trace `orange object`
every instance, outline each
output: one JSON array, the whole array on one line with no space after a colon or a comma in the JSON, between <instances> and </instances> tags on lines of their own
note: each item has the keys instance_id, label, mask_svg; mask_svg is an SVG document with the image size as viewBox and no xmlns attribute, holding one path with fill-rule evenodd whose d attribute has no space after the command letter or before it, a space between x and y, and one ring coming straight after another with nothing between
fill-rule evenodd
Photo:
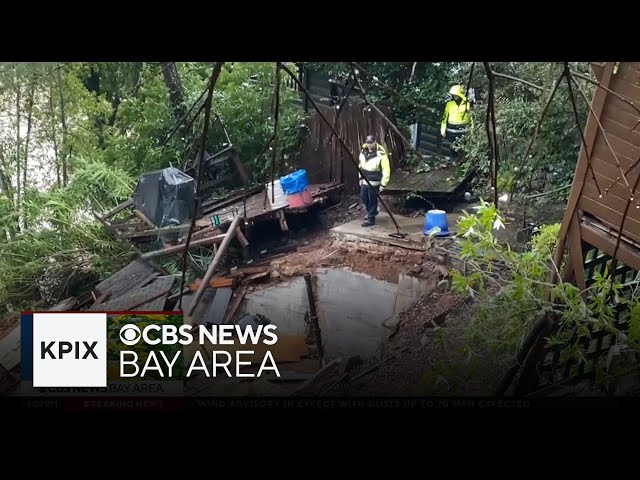
<instances>
[{"instance_id":1,"label":"orange object","mask_svg":"<svg viewBox=\"0 0 640 480\"><path fill-rule=\"evenodd\" d=\"M209 282L209 286L213 288L219 288L232 287L234 282L235 281L231 278L219 277L221 278L214 278Z\"/></svg>"},{"instance_id":2,"label":"orange object","mask_svg":"<svg viewBox=\"0 0 640 480\"><path fill-rule=\"evenodd\" d=\"M220 288L233 287L236 280L232 278L218 277L213 279L209 281L209 288ZM189 287L191 291L196 291L199 289L203 279L198 279Z\"/></svg>"}]
</instances>

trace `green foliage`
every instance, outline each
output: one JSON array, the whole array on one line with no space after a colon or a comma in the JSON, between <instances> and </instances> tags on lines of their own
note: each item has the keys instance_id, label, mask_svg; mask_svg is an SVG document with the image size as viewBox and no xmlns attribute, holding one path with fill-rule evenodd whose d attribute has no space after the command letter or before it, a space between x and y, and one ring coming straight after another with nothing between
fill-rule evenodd
<instances>
[{"instance_id":1,"label":"green foliage","mask_svg":"<svg viewBox=\"0 0 640 480\"><path fill-rule=\"evenodd\" d=\"M640 300L630 292L630 285L623 285L612 281L607 272L594 274L594 283L588 289L586 303L578 287L569 283L547 284L550 272L556 268L552 261L556 246L560 224L542 226L540 233L531 240L531 251L520 254L499 243L493 232L502 226L502 219L493 206L483 203L475 216L465 213L459 222L458 242L465 265L465 271L453 271L452 276L452 288L462 295L475 297L477 301L475 314L465 334L465 348L472 352L483 352L484 358L493 361L498 373L504 373L513 363L516 353L537 319L548 312L556 317L558 327L553 336L547 339L547 346L561 349L560 364L568 362L579 365L586 362L587 349L584 340L594 331L604 330L620 338L631 348L640 351ZM616 308L622 306L630 327L624 339L615 325ZM603 367L599 365L589 365L599 371L602 378L611 377L611 372L600 371ZM450 368L459 369L458 363Z\"/></svg>"},{"instance_id":2,"label":"green foliage","mask_svg":"<svg viewBox=\"0 0 640 480\"><path fill-rule=\"evenodd\" d=\"M270 169L271 159L271 152L263 149L273 134L275 121L273 111L273 105L275 78L275 64L267 62L260 63L236 63L230 70L223 70L218 81L218 87L214 93L214 103L216 111L223 120L232 143L240 148L243 161L251 171L255 181L261 182L266 179L266 172ZM298 94L285 86L286 72L281 75L277 163L285 169L292 164L288 161L296 151L304 128L302 111L295 103ZM212 142L221 145L226 141L223 130L217 127L212 133Z\"/></svg>"},{"instance_id":3,"label":"green foliage","mask_svg":"<svg viewBox=\"0 0 640 480\"><path fill-rule=\"evenodd\" d=\"M173 135L179 116L170 96L161 65L156 63L123 62L119 63L6 64L0 70L0 103L10 120L0 126L0 305L26 306L43 295L38 280L54 283L81 268L84 272L105 273L121 263L127 248L127 243L115 243L106 237L100 224L96 223L90 211L104 212L130 196L140 174L172 165L181 168L194 158L203 124L203 114L190 126L184 125ZM261 182L271 160L270 152L261 151L273 132L273 97L276 63L226 64L219 78L214 95L212 122L207 148L214 153L227 141L217 115L223 120L232 142L240 151L256 182ZM303 112L295 104L297 94L285 86L284 73L282 79L277 161L284 168L296 149L302 130ZM211 63L176 63L184 93L184 112L193 104L207 87L212 69ZM27 117L31 119L28 142L25 136Z\"/></svg>"},{"instance_id":4,"label":"green foliage","mask_svg":"<svg viewBox=\"0 0 640 480\"><path fill-rule=\"evenodd\" d=\"M402 130L417 120L426 121L432 121L437 118L441 117L447 93L452 84L463 80L464 74L459 63L442 62L438 63L417 62L413 78L410 77L414 62L362 62L361 66L380 82L394 89L399 95L394 94L366 76L363 71L359 73L370 100L376 103L385 103L392 106L396 117ZM352 71L346 63L309 63L305 64L307 68L344 82L349 80Z\"/></svg>"},{"instance_id":5,"label":"green foliage","mask_svg":"<svg viewBox=\"0 0 640 480\"><path fill-rule=\"evenodd\" d=\"M127 259L131 259L127 244L109 239L100 225L83 223L67 225L65 229L47 230L23 233L14 241L3 244L0 250L0 313L6 310L8 304L15 309L27 309L32 303L42 298L49 302L59 301L71 277L92 272L101 275L106 275L111 273Z\"/></svg>"},{"instance_id":6,"label":"green foliage","mask_svg":"<svg viewBox=\"0 0 640 480\"><path fill-rule=\"evenodd\" d=\"M492 63L494 71L522 79L542 87L542 92L521 83L497 77L495 108L500 154L499 188L510 190L517 186L519 191L543 190L548 186L564 185L572 179L581 143L580 131L577 125L566 81L563 79L542 122L529 158L523 159L532 137L541 112L551 93L552 87L562 70L562 64L544 63ZM478 167L483 178L490 179L490 165L488 141L485 125L487 103L486 99L474 108L475 128L459 142L459 147L466 152L466 165ZM580 125L584 128L589 108L577 88L573 87ZM485 74L474 74L473 86L486 93L489 87ZM589 101L593 92L593 87L583 81L577 80ZM571 64L572 70L583 71L584 64Z\"/></svg>"}]
</instances>

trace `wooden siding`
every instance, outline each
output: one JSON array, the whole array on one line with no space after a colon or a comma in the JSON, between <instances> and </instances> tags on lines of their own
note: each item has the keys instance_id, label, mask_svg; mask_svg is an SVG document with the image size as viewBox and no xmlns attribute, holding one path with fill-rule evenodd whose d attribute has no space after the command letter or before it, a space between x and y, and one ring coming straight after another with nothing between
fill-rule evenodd
<instances>
[{"instance_id":1,"label":"wooden siding","mask_svg":"<svg viewBox=\"0 0 640 480\"><path fill-rule=\"evenodd\" d=\"M620 227L625 209L640 172L640 114L632 107L615 96L608 94L600 117L600 121L606 132L606 136L599 127L596 132L591 155L591 167L595 175L595 181L591 172L587 171L585 177L580 199L577 204L578 208L618 231ZM609 89L640 106L640 63L622 63L616 74L612 76ZM624 225L623 234L636 241L640 241L640 208L636 208L638 194L634 193L634 198ZM620 167L616 162L617 157Z\"/></svg>"}]
</instances>

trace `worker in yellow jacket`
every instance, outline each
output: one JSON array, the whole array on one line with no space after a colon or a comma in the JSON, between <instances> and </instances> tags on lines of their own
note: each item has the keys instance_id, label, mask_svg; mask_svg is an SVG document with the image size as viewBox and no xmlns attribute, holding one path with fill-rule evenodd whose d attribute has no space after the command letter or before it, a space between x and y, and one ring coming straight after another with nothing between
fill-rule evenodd
<instances>
[{"instance_id":1,"label":"worker in yellow jacket","mask_svg":"<svg viewBox=\"0 0 640 480\"><path fill-rule=\"evenodd\" d=\"M441 135L446 138L452 144L450 154L450 159L454 164L458 159L459 153L453 147L453 143L469 131L470 127L473 127L473 119L471 113L471 104L465 96L462 85L456 85L450 88L449 94L452 99L447 102L441 124Z\"/></svg>"},{"instance_id":2,"label":"worker in yellow jacket","mask_svg":"<svg viewBox=\"0 0 640 480\"><path fill-rule=\"evenodd\" d=\"M390 179L390 164L388 156L383 146L377 142L374 135L368 135L359 157L359 166L362 171L371 185L370 187L360 173L360 195L366 209L367 215L362 225L364 227L375 225L375 218L378 212L378 194L383 191Z\"/></svg>"}]
</instances>

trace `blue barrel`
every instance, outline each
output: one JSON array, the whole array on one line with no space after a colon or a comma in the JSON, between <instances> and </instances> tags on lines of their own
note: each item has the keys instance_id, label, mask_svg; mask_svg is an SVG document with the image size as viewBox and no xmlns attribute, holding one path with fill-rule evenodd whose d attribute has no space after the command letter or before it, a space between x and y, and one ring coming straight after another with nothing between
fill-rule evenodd
<instances>
[{"instance_id":1,"label":"blue barrel","mask_svg":"<svg viewBox=\"0 0 640 480\"><path fill-rule=\"evenodd\" d=\"M426 236L430 235L434 230L439 229L439 231L435 235L439 237L446 236L449 234L448 228L447 215L445 211L441 210L431 210L426 213L425 218L425 224L423 234Z\"/></svg>"},{"instance_id":2,"label":"blue barrel","mask_svg":"<svg viewBox=\"0 0 640 480\"><path fill-rule=\"evenodd\" d=\"M294 172L290 174L280 178L280 184L287 195L295 194L303 191L307 188L308 184L306 170L302 169Z\"/></svg>"}]
</instances>

